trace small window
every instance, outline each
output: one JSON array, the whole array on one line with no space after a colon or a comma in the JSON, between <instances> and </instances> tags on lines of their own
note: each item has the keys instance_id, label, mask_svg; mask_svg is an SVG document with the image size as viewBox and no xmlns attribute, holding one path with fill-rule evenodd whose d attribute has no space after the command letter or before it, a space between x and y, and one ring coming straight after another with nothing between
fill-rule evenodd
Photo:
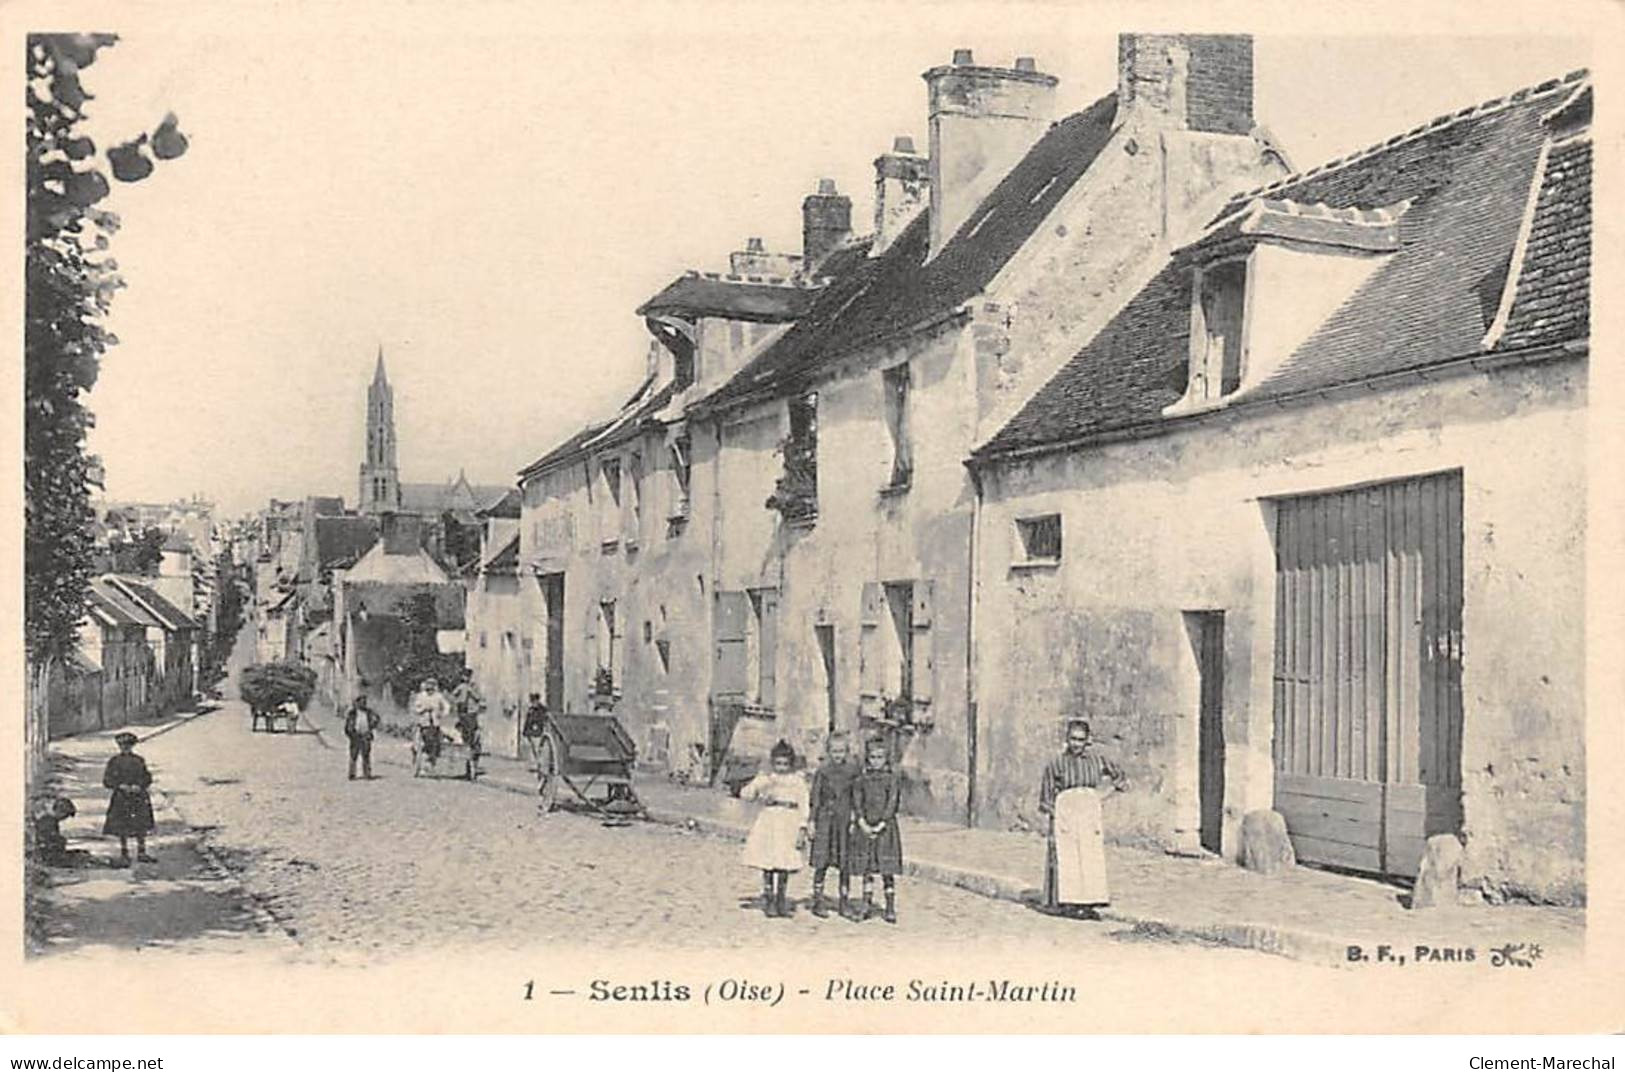
<instances>
[{"instance_id":1,"label":"small window","mask_svg":"<svg viewBox=\"0 0 1625 1072\"><path fill-rule=\"evenodd\" d=\"M618 545L622 522L621 517L621 471L619 459L607 458L601 461L600 468L605 495L602 505L602 522L601 529L603 546L608 549Z\"/></svg>"},{"instance_id":2,"label":"small window","mask_svg":"<svg viewBox=\"0 0 1625 1072\"><path fill-rule=\"evenodd\" d=\"M778 595L776 588L751 589L747 593L751 612L747 622L746 644L747 682L750 703L758 708L771 709L775 706L775 679Z\"/></svg>"},{"instance_id":3,"label":"small window","mask_svg":"<svg viewBox=\"0 0 1625 1072\"><path fill-rule=\"evenodd\" d=\"M1199 274L1197 312L1200 322L1193 335L1192 370L1192 395L1199 399L1218 399L1239 389L1242 377L1244 354L1244 321L1246 286L1246 262L1237 260L1223 263L1205 269Z\"/></svg>"},{"instance_id":4,"label":"small window","mask_svg":"<svg viewBox=\"0 0 1625 1072\"><path fill-rule=\"evenodd\" d=\"M595 684L600 695L618 686L620 676L616 658L616 604L614 600L601 600L597 624L598 669Z\"/></svg>"},{"instance_id":5,"label":"small window","mask_svg":"<svg viewBox=\"0 0 1625 1072\"><path fill-rule=\"evenodd\" d=\"M892 466L888 487L901 488L909 485L912 473L908 420L909 412L910 372L907 363L883 371L886 423L892 446Z\"/></svg>"},{"instance_id":6,"label":"small window","mask_svg":"<svg viewBox=\"0 0 1625 1072\"><path fill-rule=\"evenodd\" d=\"M1016 522L1021 548L1022 562L1026 564L1044 564L1059 563L1062 551L1062 522L1060 513L1022 519Z\"/></svg>"},{"instance_id":7,"label":"small window","mask_svg":"<svg viewBox=\"0 0 1625 1072\"><path fill-rule=\"evenodd\" d=\"M627 540L628 544L635 544L641 539L642 523L642 496L643 474L642 458L640 454L632 454L629 459L630 487Z\"/></svg>"},{"instance_id":8,"label":"small window","mask_svg":"<svg viewBox=\"0 0 1625 1072\"><path fill-rule=\"evenodd\" d=\"M672 465L673 489L673 499L670 517L677 518L687 518L690 508L690 486L692 473L691 462L691 443L688 437L684 436L673 440L670 446Z\"/></svg>"}]
</instances>

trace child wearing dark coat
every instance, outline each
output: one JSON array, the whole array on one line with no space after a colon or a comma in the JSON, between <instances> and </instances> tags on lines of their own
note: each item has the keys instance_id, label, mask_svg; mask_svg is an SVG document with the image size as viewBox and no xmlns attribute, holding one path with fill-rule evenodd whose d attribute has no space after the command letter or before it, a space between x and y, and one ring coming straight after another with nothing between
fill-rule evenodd
<instances>
[{"instance_id":1,"label":"child wearing dark coat","mask_svg":"<svg viewBox=\"0 0 1625 1072\"><path fill-rule=\"evenodd\" d=\"M899 778L890 768L889 749L884 739L874 738L866 743L864 769L854 782L852 792L853 829L848 845L848 862L852 871L863 874L863 906L853 919L860 921L873 916L874 875L881 875L885 896L884 921L896 924L895 876L902 870L902 846L897 822L901 789Z\"/></svg>"},{"instance_id":2,"label":"child wearing dark coat","mask_svg":"<svg viewBox=\"0 0 1625 1072\"><path fill-rule=\"evenodd\" d=\"M103 785L112 791L103 828L103 834L118 836L120 843L120 866L127 866L130 861L127 839L133 836L137 843L137 861L156 862L146 851L146 836L156 828L149 790L153 780L144 759L132 750L138 739L134 733L122 732L113 738L121 751L109 760L104 770Z\"/></svg>"},{"instance_id":3,"label":"child wearing dark coat","mask_svg":"<svg viewBox=\"0 0 1625 1072\"><path fill-rule=\"evenodd\" d=\"M810 823L812 838L809 864L813 869L813 914L821 918L830 915L824 895L825 877L830 866L839 870L839 914L850 916L850 867L847 850L852 822L852 789L860 771L850 758L851 743L845 734L833 733L828 740L825 759L813 776L810 793Z\"/></svg>"},{"instance_id":4,"label":"child wearing dark coat","mask_svg":"<svg viewBox=\"0 0 1625 1072\"><path fill-rule=\"evenodd\" d=\"M34 823L34 850L36 858L40 863L49 866L70 866L82 858L83 854L69 849L66 837L61 830L61 822L76 815L78 810L70 799L59 797L52 800L49 809L35 816Z\"/></svg>"}]
</instances>

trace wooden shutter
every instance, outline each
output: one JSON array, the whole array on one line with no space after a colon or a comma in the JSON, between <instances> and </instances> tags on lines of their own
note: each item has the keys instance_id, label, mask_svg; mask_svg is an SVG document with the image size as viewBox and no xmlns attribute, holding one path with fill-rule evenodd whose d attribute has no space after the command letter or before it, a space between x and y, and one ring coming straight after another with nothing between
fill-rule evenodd
<instances>
[{"instance_id":1,"label":"wooden shutter","mask_svg":"<svg viewBox=\"0 0 1625 1072\"><path fill-rule=\"evenodd\" d=\"M859 659L859 688L860 714L871 718L880 715L879 700L884 681L884 666L882 624L887 611L884 589L878 581L863 584L860 608Z\"/></svg>"},{"instance_id":2,"label":"wooden shutter","mask_svg":"<svg viewBox=\"0 0 1625 1072\"><path fill-rule=\"evenodd\" d=\"M760 592L760 615L758 641L759 679L759 704L767 708L775 707L776 691L777 623L778 595L777 589L765 589Z\"/></svg>"},{"instance_id":3,"label":"wooden shutter","mask_svg":"<svg viewBox=\"0 0 1625 1072\"><path fill-rule=\"evenodd\" d=\"M714 602L714 627L715 661L712 684L712 694L715 699L742 702L748 690L747 624L750 608L747 593L735 591L716 591Z\"/></svg>"},{"instance_id":4,"label":"wooden shutter","mask_svg":"<svg viewBox=\"0 0 1625 1072\"><path fill-rule=\"evenodd\" d=\"M933 641L934 581L924 579L913 584L912 635L910 639L913 662L913 699L917 708L923 705L928 708L935 694L936 689Z\"/></svg>"}]
</instances>

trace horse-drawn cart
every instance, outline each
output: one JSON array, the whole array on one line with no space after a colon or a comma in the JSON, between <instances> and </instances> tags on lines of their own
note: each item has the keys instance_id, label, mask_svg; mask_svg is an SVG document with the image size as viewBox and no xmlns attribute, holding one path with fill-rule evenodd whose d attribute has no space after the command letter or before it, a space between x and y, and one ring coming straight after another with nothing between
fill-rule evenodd
<instances>
[{"instance_id":1,"label":"horse-drawn cart","mask_svg":"<svg viewBox=\"0 0 1625 1072\"><path fill-rule=\"evenodd\" d=\"M641 814L643 810L634 793L632 775L637 750L631 737L611 714L584 715L548 714L543 733L534 740L533 750L542 810L550 811L557 806L561 784L591 809L615 821L624 822L626 816ZM588 794L601 788L603 794L599 800Z\"/></svg>"}]
</instances>

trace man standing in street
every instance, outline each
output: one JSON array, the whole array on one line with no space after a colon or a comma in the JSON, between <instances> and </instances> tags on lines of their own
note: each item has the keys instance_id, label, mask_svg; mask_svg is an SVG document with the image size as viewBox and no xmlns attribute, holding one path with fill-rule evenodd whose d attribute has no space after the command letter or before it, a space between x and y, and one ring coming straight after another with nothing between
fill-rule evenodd
<instances>
[{"instance_id":1,"label":"man standing in street","mask_svg":"<svg viewBox=\"0 0 1625 1072\"><path fill-rule=\"evenodd\" d=\"M361 761L364 778L370 781L373 777L371 766L371 747L374 735L379 725L379 716L372 710L367 696L362 694L357 696L347 711L344 726L344 730L349 742L349 759L348 778L353 781L356 777L357 758Z\"/></svg>"},{"instance_id":2,"label":"man standing in street","mask_svg":"<svg viewBox=\"0 0 1625 1072\"><path fill-rule=\"evenodd\" d=\"M485 706L485 701L474 681L472 668L464 668L460 682L452 691L451 700L458 731L464 745L469 748L476 763L480 755L480 717Z\"/></svg>"}]
</instances>

